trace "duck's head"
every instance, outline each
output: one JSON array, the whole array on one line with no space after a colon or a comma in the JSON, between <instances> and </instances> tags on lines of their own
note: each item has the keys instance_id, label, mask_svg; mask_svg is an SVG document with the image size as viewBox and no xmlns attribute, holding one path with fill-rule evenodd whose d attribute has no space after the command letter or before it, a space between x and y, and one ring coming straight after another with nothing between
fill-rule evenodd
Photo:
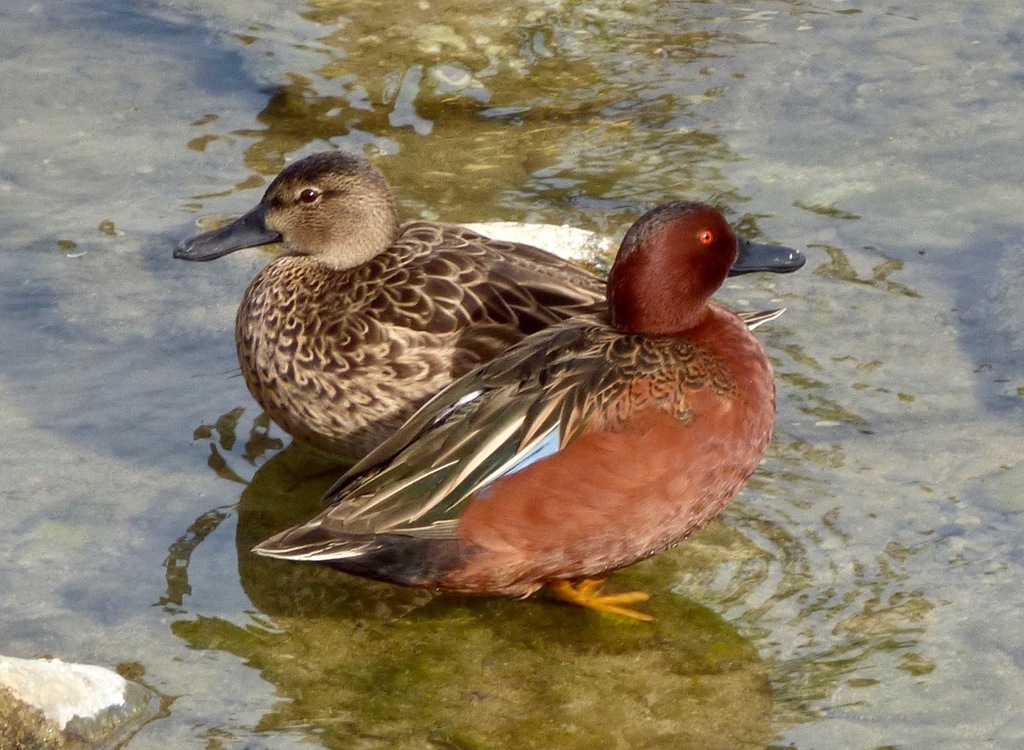
<instances>
[{"instance_id":1,"label":"duck's head","mask_svg":"<svg viewBox=\"0 0 1024 750\"><path fill-rule=\"evenodd\" d=\"M790 248L738 240L724 216L711 205L693 202L674 202L651 210L634 223L624 237L609 276L608 297L612 323L621 330L650 335L669 335L681 333L700 323L707 311L707 303L728 276L759 271L782 273L795 271L805 263L802 254Z\"/></svg>"},{"instance_id":2,"label":"duck's head","mask_svg":"<svg viewBox=\"0 0 1024 750\"><path fill-rule=\"evenodd\" d=\"M290 253L313 256L328 266L341 270L358 266L387 249L398 236L399 224L392 191L381 172L364 159L340 152L324 152L304 158L286 167L269 186L259 204L249 212L230 224L184 241L176 247L173 257L201 261L213 259L241 249L281 241Z\"/></svg>"}]
</instances>

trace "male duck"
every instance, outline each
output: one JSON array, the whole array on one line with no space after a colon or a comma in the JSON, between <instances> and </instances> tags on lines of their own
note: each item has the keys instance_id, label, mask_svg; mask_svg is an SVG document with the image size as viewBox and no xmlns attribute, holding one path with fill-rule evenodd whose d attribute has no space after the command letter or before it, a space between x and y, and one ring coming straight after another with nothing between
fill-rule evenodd
<instances>
[{"instance_id":1,"label":"male duck","mask_svg":"<svg viewBox=\"0 0 1024 750\"><path fill-rule=\"evenodd\" d=\"M418 407L450 382L527 336L571 316L604 310L605 282L556 256L529 246L494 240L457 226L420 221L399 225L392 191L382 174L364 159L339 152L318 153L291 164L271 183L258 206L229 225L182 242L175 250L174 257L205 261L245 248L282 240L287 251L262 269L245 293L237 315L235 333L241 369L251 394L271 418L292 436L336 455L358 459L396 430ZM804 264L798 251L773 246L771 253L759 248L757 263L746 263L747 245L733 273L761 270L792 271Z\"/></svg>"},{"instance_id":2,"label":"male duck","mask_svg":"<svg viewBox=\"0 0 1024 750\"><path fill-rule=\"evenodd\" d=\"M600 595L600 581L610 572L669 548L709 522L729 503L758 464L770 439L775 415L775 384L763 347L737 315L709 301L737 260L737 239L719 211L702 203L672 203L649 211L626 232L606 287L610 312L568 319L532 336L458 380L425 404L405 425L352 468L326 495L332 505L312 520L262 542L254 551L263 556L325 563L346 572L393 583L452 592L525 597L549 583L556 598L645 620L651 617L625 606L646 599L646 594Z\"/></svg>"}]
</instances>

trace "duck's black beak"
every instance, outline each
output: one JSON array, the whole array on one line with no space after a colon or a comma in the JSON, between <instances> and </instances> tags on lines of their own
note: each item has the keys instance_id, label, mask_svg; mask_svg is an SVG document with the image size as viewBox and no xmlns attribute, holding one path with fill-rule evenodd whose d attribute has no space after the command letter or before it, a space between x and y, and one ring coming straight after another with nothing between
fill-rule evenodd
<instances>
[{"instance_id":1,"label":"duck's black beak","mask_svg":"<svg viewBox=\"0 0 1024 750\"><path fill-rule=\"evenodd\" d=\"M222 227L185 240L176 247L173 254L175 258L197 261L211 260L241 249L253 247L280 241L281 235L269 229L265 222L265 207L261 204L233 222Z\"/></svg>"},{"instance_id":2,"label":"duck's black beak","mask_svg":"<svg viewBox=\"0 0 1024 750\"><path fill-rule=\"evenodd\" d=\"M788 247L754 242L744 239L738 239L738 257L729 272L729 276L735 276L748 273L757 272L788 273L798 270L805 264L807 258L799 251Z\"/></svg>"}]
</instances>

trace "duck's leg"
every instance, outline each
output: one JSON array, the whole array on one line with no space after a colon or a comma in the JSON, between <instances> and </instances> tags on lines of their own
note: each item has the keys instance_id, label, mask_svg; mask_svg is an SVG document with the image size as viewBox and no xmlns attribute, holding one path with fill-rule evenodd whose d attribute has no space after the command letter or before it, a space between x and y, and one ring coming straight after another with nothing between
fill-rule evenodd
<instances>
[{"instance_id":1,"label":"duck's leg","mask_svg":"<svg viewBox=\"0 0 1024 750\"><path fill-rule=\"evenodd\" d=\"M604 579L582 579L577 581L561 580L550 581L549 585L553 595L556 599L579 606L630 618L649 622L655 620L653 616L623 605L635 604L649 600L649 595L641 591L634 591L617 594L601 595L600 592L604 584Z\"/></svg>"}]
</instances>

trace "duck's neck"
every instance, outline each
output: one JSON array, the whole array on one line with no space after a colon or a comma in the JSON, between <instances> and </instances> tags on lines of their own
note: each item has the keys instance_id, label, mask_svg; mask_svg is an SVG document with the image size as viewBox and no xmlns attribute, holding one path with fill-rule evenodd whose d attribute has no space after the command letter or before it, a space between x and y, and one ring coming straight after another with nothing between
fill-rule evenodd
<instances>
[{"instance_id":1,"label":"duck's neck","mask_svg":"<svg viewBox=\"0 0 1024 750\"><path fill-rule=\"evenodd\" d=\"M704 322L709 313L707 282L697 274L682 276L673 269L666 269L662 274L647 267L640 272L628 268L614 269L609 281L609 298L613 325L621 330L648 335L681 335Z\"/></svg>"},{"instance_id":2,"label":"duck's neck","mask_svg":"<svg viewBox=\"0 0 1024 750\"><path fill-rule=\"evenodd\" d=\"M706 303L696 307L665 307L652 300L635 300L634 304L626 305L618 304L612 310L612 323L617 329L654 336L680 336L699 326L707 320L709 313L709 307Z\"/></svg>"}]
</instances>

